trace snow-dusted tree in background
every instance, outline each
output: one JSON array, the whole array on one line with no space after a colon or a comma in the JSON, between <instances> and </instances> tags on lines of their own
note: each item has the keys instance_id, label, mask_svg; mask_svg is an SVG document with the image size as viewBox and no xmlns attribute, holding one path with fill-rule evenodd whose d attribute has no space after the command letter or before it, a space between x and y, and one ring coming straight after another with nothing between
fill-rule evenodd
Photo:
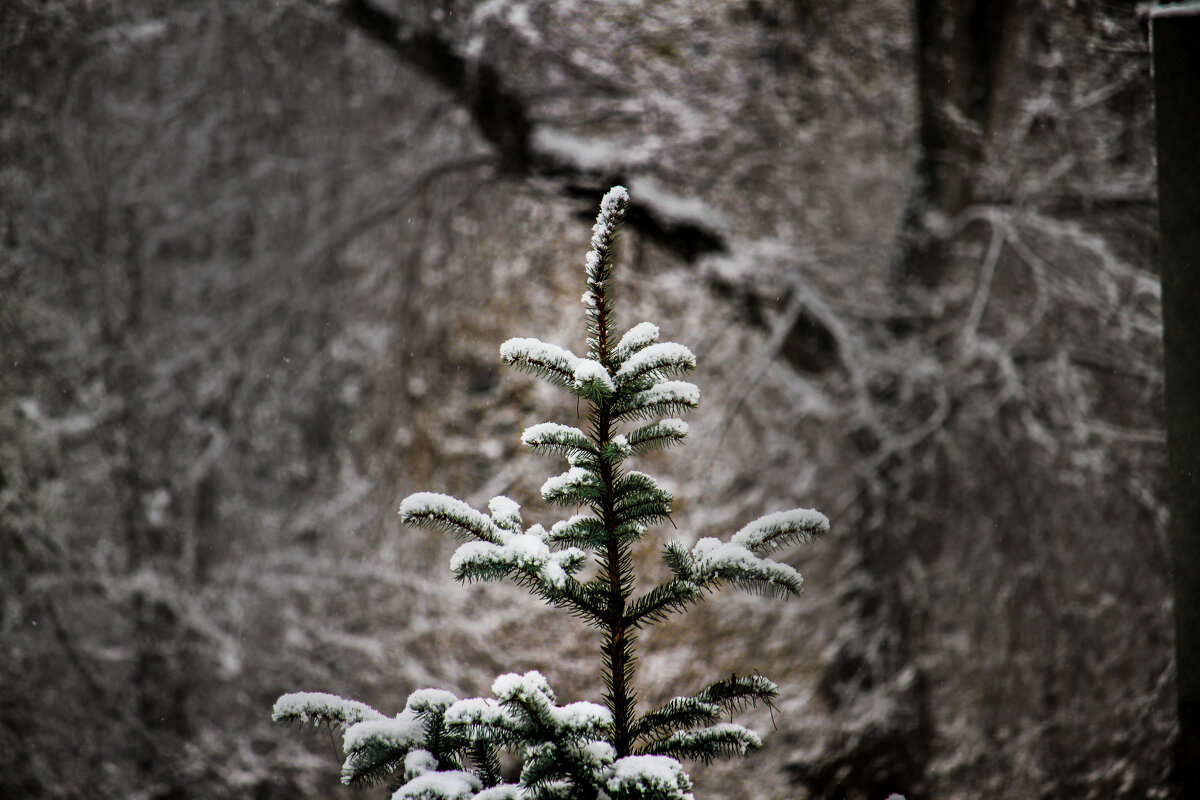
<instances>
[{"instance_id":1,"label":"snow-dusted tree in background","mask_svg":"<svg viewBox=\"0 0 1200 800\"><path fill-rule=\"evenodd\" d=\"M678 540L667 543L662 557L672 577L638 594L630 548L654 525L670 518L672 497L648 475L625 467L631 457L684 442L688 425L672 415L695 409L700 399L696 385L675 379L695 367L694 354L681 344L659 341L659 328L646 321L617 338L612 278L616 235L630 203L626 189L616 186L603 198L586 261L587 356L582 358L563 348L531 338L512 338L500 347L502 360L567 390L589 404L586 429L548 421L526 429L521 440L537 452L566 457L568 471L547 480L540 491L548 503L585 511L545 528L538 523L525 528L518 504L505 496L491 499L487 515L446 494L417 493L402 501L399 514L407 524L439 528L465 540L450 561L455 578L463 582L510 578L545 600L572 613L600 632L605 687L604 705L580 701L560 706L547 681L537 672L501 675L492 685L493 698L460 699L436 688L413 692L402 713L392 719L364 704L321 693L298 693L281 696L273 711L276 721L298 721L344 728L342 781L350 786L391 780L395 799L608 798L615 800L682 800L690 797L691 782L679 762L741 755L762 745L756 733L723 718L746 706L771 702L778 688L762 676L732 676L642 714L636 709L635 640L640 630L684 609L724 584L787 597L801 593L802 578L793 568L765 557L771 550L829 532L827 518L815 510L799 509L769 514L743 527L727 541L706 537L690 548ZM506 751L521 757L518 782L502 783L500 753Z\"/></svg>"}]
</instances>

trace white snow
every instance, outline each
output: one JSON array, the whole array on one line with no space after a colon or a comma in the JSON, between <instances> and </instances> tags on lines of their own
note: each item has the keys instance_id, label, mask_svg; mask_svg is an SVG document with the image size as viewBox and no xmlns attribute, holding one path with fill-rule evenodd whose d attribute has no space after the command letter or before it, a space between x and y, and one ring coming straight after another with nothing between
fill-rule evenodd
<instances>
[{"instance_id":1,"label":"white snow","mask_svg":"<svg viewBox=\"0 0 1200 800\"><path fill-rule=\"evenodd\" d=\"M511 563L505 552L504 547L486 542L473 541L465 543L457 548L450 560L451 570L456 574L468 564L493 564L502 565Z\"/></svg>"},{"instance_id":2,"label":"white snow","mask_svg":"<svg viewBox=\"0 0 1200 800\"><path fill-rule=\"evenodd\" d=\"M603 394L607 395L612 393L615 389L612 379L603 365L596 361L588 359L579 359L576 363L573 374L575 388L582 388L590 383L599 384Z\"/></svg>"},{"instance_id":3,"label":"white snow","mask_svg":"<svg viewBox=\"0 0 1200 800\"><path fill-rule=\"evenodd\" d=\"M807 532L809 536L828 534L829 530L829 520L825 515L813 509L794 509L768 514L746 525L731 537L731 543L752 550L763 544L767 539L783 534L798 532Z\"/></svg>"},{"instance_id":4,"label":"white snow","mask_svg":"<svg viewBox=\"0 0 1200 800\"><path fill-rule=\"evenodd\" d=\"M611 744L605 741L599 740L586 743L581 749L583 753L587 756L592 763L610 763L615 760L615 749Z\"/></svg>"},{"instance_id":5,"label":"white snow","mask_svg":"<svg viewBox=\"0 0 1200 800\"><path fill-rule=\"evenodd\" d=\"M613 779L619 779L636 776L648 776L659 779L672 781L683 769L677 760L664 756L647 755L649 756L628 756L614 762L613 769Z\"/></svg>"},{"instance_id":6,"label":"white snow","mask_svg":"<svg viewBox=\"0 0 1200 800\"><path fill-rule=\"evenodd\" d=\"M535 338L518 338L507 339L500 347L500 356L505 363L523 361L544 366L555 371L564 377L574 373L575 366L580 359L568 350L553 344L543 342Z\"/></svg>"},{"instance_id":7,"label":"white snow","mask_svg":"<svg viewBox=\"0 0 1200 800\"><path fill-rule=\"evenodd\" d=\"M475 795L473 800L521 800L522 796L522 790L517 784L501 784L485 790Z\"/></svg>"},{"instance_id":8,"label":"white snow","mask_svg":"<svg viewBox=\"0 0 1200 800\"><path fill-rule=\"evenodd\" d=\"M629 756L616 760L611 767L612 774L607 783L608 792L615 794L626 792L634 796L649 795L676 800L694 800L690 792L691 782L678 761L665 756Z\"/></svg>"},{"instance_id":9,"label":"white snow","mask_svg":"<svg viewBox=\"0 0 1200 800\"><path fill-rule=\"evenodd\" d=\"M632 378L649 372L670 369L676 370L693 369L696 364L695 355L685 346L672 342L664 342L650 345L631 356L621 367L615 376L618 383L622 383Z\"/></svg>"},{"instance_id":10,"label":"white snow","mask_svg":"<svg viewBox=\"0 0 1200 800\"><path fill-rule=\"evenodd\" d=\"M548 539L548 534L541 524L535 523L526 530L524 535L535 538L542 542L546 542Z\"/></svg>"},{"instance_id":11,"label":"white snow","mask_svg":"<svg viewBox=\"0 0 1200 800\"><path fill-rule=\"evenodd\" d=\"M566 520L562 520L553 524L551 530L551 535L559 535L568 528L573 526L585 519L589 518L589 515L579 514L575 514Z\"/></svg>"},{"instance_id":12,"label":"white snow","mask_svg":"<svg viewBox=\"0 0 1200 800\"><path fill-rule=\"evenodd\" d=\"M406 703L406 710L419 711L447 708L458 701L457 696L450 692L440 689L428 688L413 691L408 697Z\"/></svg>"},{"instance_id":13,"label":"white snow","mask_svg":"<svg viewBox=\"0 0 1200 800\"><path fill-rule=\"evenodd\" d=\"M577 533L574 528L585 520L595 518L588 515L582 514L571 515L569 519L559 521L553 524L550 531L549 538L554 539L559 539L569 533L573 535Z\"/></svg>"},{"instance_id":14,"label":"white snow","mask_svg":"<svg viewBox=\"0 0 1200 800\"><path fill-rule=\"evenodd\" d=\"M759 579L764 579L772 583L786 584L792 582L798 585L802 583L802 575L789 565L776 562L770 559L759 557L741 545L723 542L714 538L703 538L696 543L691 552L695 565L697 576L702 577L720 572L745 572Z\"/></svg>"},{"instance_id":15,"label":"white snow","mask_svg":"<svg viewBox=\"0 0 1200 800\"><path fill-rule=\"evenodd\" d=\"M633 327L623 335L616 348L617 358L622 360L634 352L654 343L658 340L660 333L658 326L649 322L641 322Z\"/></svg>"},{"instance_id":16,"label":"white snow","mask_svg":"<svg viewBox=\"0 0 1200 800\"><path fill-rule=\"evenodd\" d=\"M583 431L575 427L553 422L542 422L526 428L522 434L522 442L527 445L533 445L545 441L556 441L565 435L584 437Z\"/></svg>"},{"instance_id":17,"label":"white snow","mask_svg":"<svg viewBox=\"0 0 1200 800\"><path fill-rule=\"evenodd\" d=\"M503 725L509 722L510 718L507 712L494 699L480 698L469 698L456 703L446 711L445 719L446 725L491 725L498 724Z\"/></svg>"},{"instance_id":18,"label":"white snow","mask_svg":"<svg viewBox=\"0 0 1200 800\"><path fill-rule=\"evenodd\" d=\"M551 712L559 728L572 733L598 735L612 725L612 717L608 709L600 705L588 702L581 701L571 703L560 708L556 708Z\"/></svg>"},{"instance_id":19,"label":"white snow","mask_svg":"<svg viewBox=\"0 0 1200 800\"><path fill-rule=\"evenodd\" d=\"M497 529L490 519L464 502L448 495L429 492L421 492L408 496L400 505L399 514L405 523L410 523L419 518L430 518L450 521L467 531L486 540L495 540Z\"/></svg>"},{"instance_id":20,"label":"white snow","mask_svg":"<svg viewBox=\"0 0 1200 800\"><path fill-rule=\"evenodd\" d=\"M568 576L560 561L554 560L546 563L540 566L540 576L545 583L552 586L560 588L564 585Z\"/></svg>"},{"instance_id":21,"label":"white snow","mask_svg":"<svg viewBox=\"0 0 1200 800\"><path fill-rule=\"evenodd\" d=\"M533 447L541 445L564 445L574 447L591 452L593 446L590 440L582 430L571 426L552 422L545 422L532 425L524 431L521 438L523 444Z\"/></svg>"},{"instance_id":22,"label":"white snow","mask_svg":"<svg viewBox=\"0 0 1200 800\"><path fill-rule=\"evenodd\" d=\"M645 390L637 393L632 400L631 404L634 408L660 404L678 404L690 407L698 407L700 395L698 388L692 383L681 381L665 381Z\"/></svg>"},{"instance_id":23,"label":"white snow","mask_svg":"<svg viewBox=\"0 0 1200 800\"><path fill-rule=\"evenodd\" d=\"M549 478L541 486L541 495L549 502L565 496L577 489L595 484L597 480L592 473L582 467L574 466L566 472Z\"/></svg>"},{"instance_id":24,"label":"white snow","mask_svg":"<svg viewBox=\"0 0 1200 800\"><path fill-rule=\"evenodd\" d=\"M495 525L501 528L512 531L519 530L522 523L519 504L504 495L492 497L488 505L490 515Z\"/></svg>"},{"instance_id":25,"label":"white snow","mask_svg":"<svg viewBox=\"0 0 1200 800\"><path fill-rule=\"evenodd\" d=\"M635 470L629 470L625 476L625 480L633 479L635 480L640 479L639 483L653 491L661 491L657 482L650 474Z\"/></svg>"},{"instance_id":26,"label":"white snow","mask_svg":"<svg viewBox=\"0 0 1200 800\"><path fill-rule=\"evenodd\" d=\"M623 458L626 458L632 454L632 449L625 434L619 434L610 439L610 444L615 448L618 455Z\"/></svg>"},{"instance_id":27,"label":"white snow","mask_svg":"<svg viewBox=\"0 0 1200 800\"><path fill-rule=\"evenodd\" d=\"M747 750L751 748L761 748L762 744L761 738L753 731L735 723L719 723L714 725L689 731L679 731L666 738L683 743L691 742L719 740L737 743L739 754L744 756Z\"/></svg>"},{"instance_id":28,"label":"white snow","mask_svg":"<svg viewBox=\"0 0 1200 800\"><path fill-rule=\"evenodd\" d=\"M688 434L689 428L688 424L683 420L676 418L666 418L659 421L657 424L660 429L679 437L684 437Z\"/></svg>"},{"instance_id":29,"label":"white snow","mask_svg":"<svg viewBox=\"0 0 1200 800\"><path fill-rule=\"evenodd\" d=\"M355 723L345 731L343 738L343 750L348 753L355 752L369 745L376 743L398 748L412 748L424 745L424 727L410 710L393 719L371 720Z\"/></svg>"},{"instance_id":30,"label":"white snow","mask_svg":"<svg viewBox=\"0 0 1200 800\"><path fill-rule=\"evenodd\" d=\"M518 697L536 701L540 697L543 702L553 704L555 699L553 692L544 676L539 672L535 670L521 675L514 673L505 673L496 678L491 688L494 695L502 701L514 699Z\"/></svg>"},{"instance_id":31,"label":"white snow","mask_svg":"<svg viewBox=\"0 0 1200 800\"><path fill-rule=\"evenodd\" d=\"M550 558L550 550L541 537L527 534L521 534L512 537L505 545L505 549L513 553L518 563L541 564Z\"/></svg>"},{"instance_id":32,"label":"white snow","mask_svg":"<svg viewBox=\"0 0 1200 800\"><path fill-rule=\"evenodd\" d=\"M579 548L569 548L556 552L551 551L546 542L547 534L541 525L533 525L526 533L518 534L503 532L501 545L478 541L467 542L459 547L451 557L450 566L456 575L471 565L515 567L540 578L551 586L562 587L567 577L567 566L581 564L586 557Z\"/></svg>"},{"instance_id":33,"label":"white snow","mask_svg":"<svg viewBox=\"0 0 1200 800\"><path fill-rule=\"evenodd\" d=\"M438 764L437 760L428 750L422 749L414 749L407 754L405 758L405 775L409 780L425 773L436 771Z\"/></svg>"},{"instance_id":34,"label":"white snow","mask_svg":"<svg viewBox=\"0 0 1200 800\"><path fill-rule=\"evenodd\" d=\"M274 704L272 719L277 722L297 717L301 722L316 724L329 720L336 720L345 726L370 720L387 720L386 715L363 703L343 698L332 694L316 692L299 692L282 695Z\"/></svg>"},{"instance_id":35,"label":"white snow","mask_svg":"<svg viewBox=\"0 0 1200 800\"><path fill-rule=\"evenodd\" d=\"M611 188L601 200L600 211L593 229L593 234L591 242L592 252L598 251L607 244L607 240L611 236L615 222L614 218L622 204L629 204L629 191L620 185Z\"/></svg>"},{"instance_id":36,"label":"white snow","mask_svg":"<svg viewBox=\"0 0 1200 800\"><path fill-rule=\"evenodd\" d=\"M418 776L399 788L392 796L392 800L468 800L483 787L478 778L469 772L453 770L455 771L429 772Z\"/></svg>"},{"instance_id":37,"label":"white snow","mask_svg":"<svg viewBox=\"0 0 1200 800\"><path fill-rule=\"evenodd\" d=\"M538 784L538 797L548 800L570 800L572 793L574 787L571 781L563 779L557 780L548 780ZM606 797L600 800L608 800Z\"/></svg>"}]
</instances>

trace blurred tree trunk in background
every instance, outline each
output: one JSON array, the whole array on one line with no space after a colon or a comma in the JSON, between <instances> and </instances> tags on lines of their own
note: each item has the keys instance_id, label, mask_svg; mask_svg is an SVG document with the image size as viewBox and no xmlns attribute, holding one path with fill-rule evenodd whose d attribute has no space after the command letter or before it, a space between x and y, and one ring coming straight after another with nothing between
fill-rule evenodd
<instances>
[{"instance_id":1,"label":"blurred tree trunk in background","mask_svg":"<svg viewBox=\"0 0 1200 800\"><path fill-rule=\"evenodd\" d=\"M1049 163L1044 142L1085 131L1076 114L1102 98L1114 104L1126 93L1121 78L1091 97L1058 88L1066 71L1047 51L1059 9L1017 0L914 0L912 7L916 115L913 176L889 271L895 299L887 329L929 355L946 384L925 387L915 375L877 373L870 391L879 415L906 419L906 429L866 426L855 442L874 467L862 480L863 522L854 529L856 579L838 587L848 617L860 621L854 635L840 639L821 682L821 693L846 723L814 762L794 764L794 773L818 798L871 797L902 788L910 798L933 792L937 733L948 712L936 688L936 632L942 615L936 578L954 549L997 552L1005 563L1024 563L1028 576L1022 608L1005 612L1007 590L990 595L983 561L958 567L980 585L962 597L986 616L1034 619L1009 625L1063 629L1071 624L1055 560L1042 546L1067 547L1064 528L1035 519L1036 495L1070 491L1046 462L1046 450L1022 390L995 405L996 442L969 432L971 413L963 407L976 368L987 363L1025 385L1034 343L996 315L997 336L981 335L980 320L1005 299L997 292L1033 290L1047 280L1028 245L1040 234L1021 230L1026 218L1051 235L1071 230L1085 215L1104 208L1144 253L1152 252L1151 198L1126 186L1076 178L1051 191L1031 174L1041 162L1048 176L1072 167L1084 150L1063 154ZM1003 672L1021 669L1013 642L991 638L976 642L972 660L955 669L978 670L996 708L1006 704L1015 714L986 712L985 737L999 739L1015 718L1063 719L1072 716L1071 679L1056 660L1039 661L1032 681L1011 681ZM1047 724L1036 747L1024 746L1051 776L1071 786L1072 745L1065 729ZM1100 366L1073 348L1060 350L1065 361L1096 372L1105 383L1125 369L1121 359ZM1126 159L1116 128L1094 133L1114 164ZM947 522L968 496L980 524ZM1008 307L1012 322L1037 302L1032 294ZM967 440L982 446L967 466L958 447ZM1097 43L1101 50L1133 55L1136 46ZM1109 260L1080 268L1100 279ZM1045 489L1029 484L1033 474L1044 475ZM1066 307L1081 299L1063 295ZM912 424L924 414L928 427Z\"/></svg>"},{"instance_id":2,"label":"blurred tree trunk in background","mask_svg":"<svg viewBox=\"0 0 1200 800\"><path fill-rule=\"evenodd\" d=\"M939 549L937 529L912 510L916 453L905 452L883 459L863 483L866 523L852 531L866 585L842 590L851 614L863 620L871 634L843 641L822 681L821 689L835 709L868 692L886 699L893 711L871 736L850 737L841 751L815 768L798 772L817 798L884 795L900 786L911 799L926 797L926 769L933 752L934 725L928 676L919 663L926 642L929 611L922 596L903 587L906 576L903 566L916 548ZM981 198L978 183L992 143L1002 125L1009 84L1008 70L1020 24L1018 0L914 0L912 4L914 69L916 88L916 152L912 183L897 238L891 271L901 298L937 289L956 260L947 250L955 245L950 232L959 214ZM865 457L878 453L880 442L873 435L863 440Z\"/></svg>"},{"instance_id":3,"label":"blurred tree trunk in background","mask_svg":"<svg viewBox=\"0 0 1200 800\"><path fill-rule=\"evenodd\" d=\"M958 214L973 202L981 201L976 184L1000 125L1010 90L1009 68L1015 56L1021 0L913 0L915 67L917 94L917 152L913 183L898 239L895 269L897 279L934 287L946 267L946 255L938 248L939 236Z\"/></svg>"}]
</instances>

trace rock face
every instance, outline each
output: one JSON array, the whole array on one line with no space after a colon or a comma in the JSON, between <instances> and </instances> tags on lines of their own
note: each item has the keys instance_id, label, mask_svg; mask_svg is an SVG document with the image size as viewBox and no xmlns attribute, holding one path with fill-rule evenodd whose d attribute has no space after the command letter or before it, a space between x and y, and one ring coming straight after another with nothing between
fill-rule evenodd
<instances>
[{"instance_id":1,"label":"rock face","mask_svg":"<svg viewBox=\"0 0 1200 800\"><path fill-rule=\"evenodd\" d=\"M1006 5L994 59L954 70L964 84L932 108L921 77L973 36L971 2L946 3L935 37L916 28L928 3L663 2L654 4L446 3L434 13L384 4L14 3L0 8L0 641L0 797L331 796L338 764L327 740L282 735L269 724L272 699L297 687L358 697L384 709L422 685L480 695L498 672L541 669L567 701L597 696L596 641L513 590L452 587L446 565L453 544L398 525L395 504L413 490L449 491L479 506L501 492L521 502L531 521L554 522L537 493L552 468L519 445L529 423L571 417L560 398L500 369L498 343L529 333L576 348L587 214L609 181L626 180L644 216L625 231L620 282L623 327L652 318L670 339L697 344L701 398L686 451L654 455L651 470L672 480L678 536L727 536L773 501L827 511L834 536L789 558L806 575L806 596L784 607L729 594L642 641L642 694L648 703L758 665L783 687L778 712L751 719L766 745L747 762L694 769L698 797L1167 797L1173 694L1149 69L1142 22L1122 8ZM514 118L477 106L486 93L447 85L444 62L401 54L364 27L372 18L455 56L464 73L499 81ZM953 193L913 180L935 158L921 124L957 143Z\"/></svg>"}]
</instances>

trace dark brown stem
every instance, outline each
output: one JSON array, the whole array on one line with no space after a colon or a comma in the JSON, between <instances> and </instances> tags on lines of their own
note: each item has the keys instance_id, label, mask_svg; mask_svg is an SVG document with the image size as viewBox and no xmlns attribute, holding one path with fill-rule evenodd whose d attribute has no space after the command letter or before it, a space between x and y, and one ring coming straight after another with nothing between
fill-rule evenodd
<instances>
[{"instance_id":1,"label":"dark brown stem","mask_svg":"<svg viewBox=\"0 0 1200 800\"><path fill-rule=\"evenodd\" d=\"M618 539L613 493L615 476L612 466L606 462L601 464L600 473L603 486L602 516L607 538L605 566L609 592L606 625L605 648L610 672L607 701L615 723L613 744L618 758L628 755L632 744L630 734L633 721L633 707L630 680L630 642L625 616L627 598L627 582L622 566L624 545ZM602 405L596 409L596 426L597 444L601 445L610 439L611 421L607 408Z\"/></svg>"},{"instance_id":2,"label":"dark brown stem","mask_svg":"<svg viewBox=\"0 0 1200 800\"><path fill-rule=\"evenodd\" d=\"M625 613L630 583L622 565L626 562L625 544L619 541L614 498L615 470L609 462L601 460L600 475L602 486L601 515L606 534L605 575L608 585L608 602L604 648L609 668L607 702L613 718L614 730L613 745L618 758L628 755L632 747L633 704L631 650L631 641ZM607 284L598 281L593 291L597 312L596 347L600 361L611 376L613 369L609 362L608 297ZM611 438L613 425L608 399L593 405L595 444L600 451Z\"/></svg>"}]
</instances>

